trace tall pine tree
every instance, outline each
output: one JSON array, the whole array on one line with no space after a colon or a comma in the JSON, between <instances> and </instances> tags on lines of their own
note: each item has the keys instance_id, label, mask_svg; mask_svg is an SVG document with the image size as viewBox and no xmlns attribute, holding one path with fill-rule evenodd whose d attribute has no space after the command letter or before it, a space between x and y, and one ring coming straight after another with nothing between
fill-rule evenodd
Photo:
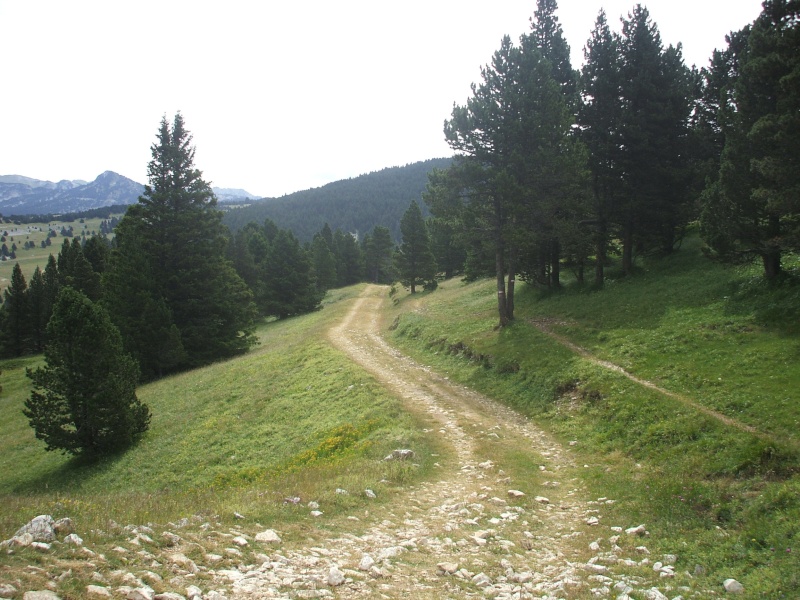
<instances>
[{"instance_id":1,"label":"tall pine tree","mask_svg":"<svg viewBox=\"0 0 800 600\"><path fill-rule=\"evenodd\" d=\"M620 83L621 113L619 164L623 181L623 192L615 214L623 246L622 267L625 274L632 270L635 248L647 251L670 252L687 220L685 209L688 201L689 181L687 144L690 109L692 105L690 72L683 63L680 46L664 49L658 29L646 8L638 3L622 23Z\"/></svg>"},{"instance_id":2,"label":"tall pine tree","mask_svg":"<svg viewBox=\"0 0 800 600\"><path fill-rule=\"evenodd\" d=\"M772 281L782 273L782 255L800 246L800 107L800 6L788 0L767 0L759 17L752 26L730 37L728 53L732 83L729 96L721 98L718 119L724 142L718 177L707 188L703 197L704 205L701 223L703 236L716 253L725 258L745 258L755 256L761 259L765 277Z\"/></svg>"},{"instance_id":3,"label":"tall pine tree","mask_svg":"<svg viewBox=\"0 0 800 600\"><path fill-rule=\"evenodd\" d=\"M594 29L584 51L585 62L581 74L581 102L578 120L582 139L588 148L592 198L590 222L588 226L594 229L595 285L602 286L604 282L608 250L611 238L611 222L621 191L620 154L621 150L620 131L622 115L622 107L620 101L620 70L619 39L611 33L605 12L601 10L597 18Z\"/></svg>"},{"instance_id":4,"label":"tall pine tree","mask_svg":"<svg viewBox=\"0 0 800 600\"><path fill-rule=\"evenodd\" d=\"M148 166L148 183L138 203L129 208L117 229L118 240L105 275L106 300L113 318L122 331L129 348L141 362L145 375L151 377L160 373L161 356L184 357L169 369L198 366L246 351L253 343L252 331L255 314L251 291L236 272L225 253L227 238L213 192L194 165L195 147L179 112L171 124L162 118L156 141L151 147L152 159ZM155 321L135 315L143 307L147 307ZM166 346L150 347L146 340L163 339ZM137 307L132 304L137 299L146 303Z\"/></svg>"}]
</instances>

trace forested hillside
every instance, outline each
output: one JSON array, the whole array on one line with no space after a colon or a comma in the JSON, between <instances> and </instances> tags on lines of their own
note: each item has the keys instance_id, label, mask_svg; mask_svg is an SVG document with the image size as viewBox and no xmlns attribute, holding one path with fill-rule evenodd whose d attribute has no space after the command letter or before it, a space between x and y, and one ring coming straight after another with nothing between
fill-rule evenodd
<instances>
[{"instance_id":1,"label":"forested hillside","mask_svg":"<svg viewBox=\"0 0 800 600\"><path fill-rule=\"evenodd\" d=\"M399 223L403 214L413 200L418 200L426 186L428 173L433 169L444 169L450 165L452 159L440 158L415 163L401 167L392 167L350 179L334 182L321 187L298 192L279 198L268 198L245 207L232 209L226 214L223 220L234 232L250 222L263 224L266 219L272 220L279 228L291 230L302 243L308 241L328 223L331 229L363 234L373 230L376 225L387 227L396 241L400 239Z\"/></svg>"}]
</instances>

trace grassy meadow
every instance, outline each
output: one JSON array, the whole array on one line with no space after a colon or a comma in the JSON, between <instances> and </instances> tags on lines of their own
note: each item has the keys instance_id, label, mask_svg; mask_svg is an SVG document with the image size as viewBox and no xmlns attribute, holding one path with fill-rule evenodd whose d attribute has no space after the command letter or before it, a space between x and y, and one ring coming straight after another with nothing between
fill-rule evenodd
<instances>
[{"instance_id":1,"label":"grassy meadow","mask_svg":"<svg viewBox=\"0 0 800 600\"><path fill-rule=\"evenodd\" d=\"M74 519L82 536L96 529L107 529L109 521L125 524L163 524L197 516L234 524L234 513L245 515L248 520L291 532L293 526L301 532L309 511L305 506L311 499L319 502L328 518L366 507L365 488L377 492L379 502L391 497L393 489L425 476L431 467L424 457L439 453L421 431L422 427L400 408L398 401L329 344L324 337L330 324L342 318L347 302L361 290L359 286L329 293L323 309L306 317L268 323L259 328L260 345L245 356L139 387L137 395L153 412L151 427L139 444L125 453L91 465L57 453L46 453L20 411L30 390L24 369L36 365L40 357L1 362L3 385L0 406L0 540L10 537L17 528L39 513ZM379 460L400 446L414 448L422 458L419 466ZM348 495L335 494L338 487L350 491ZM284 500L299 497L297 505ZM99 538L95 543L113 543Z\"/></svg>"},{"instance_id":2,"label":"grassy meadow","mask_svg":"<svg viewBox=\"0 0 800 600\"><path fill-rule=\"evenodd\" d=\"M688 239L673 257L641 261L637 275L626 279L612 275L600 292L568 282L561 292L547 292L523 284L518 287L515 323L497 331L495 281L469 283L451 279L431 294L396 295L392 341L406 351L455 379L505 402L528 415L567 442L574 440L585 464L584 474L594 494L618 500L606 511L605 523L628 527L646 523L653 536L646 542L651 551L679 554L678 569L705 578L709 590L730 576L743 583L749 598L800 598L800 385L800 260L794 255L785 264L795 275L767 291L757 266L729 268L703 258L697 237ZM638 377L729 418L742 427L732 425L578 355L536 327L537 323Z\"/></svg>"},{"instance_id":3,"label":"grassy meadow","mask_svg":"<svg viewBox=\"0 0 800 600\"><path fill-rule=\"evenodd\" d=\"M585 466L580 472L594 496L617 500L603 509L603 524L627 527L645 523L652 535L645 543L653 554L677 554L676 570L692 573L701 589L716 589L730 576L745 584L745 598L800 598L800 294L798 257L787 257L786 266L794 274L767 291L756 267L725 267L703 258L697 238L689 238L673 257L640 261L637 274L625 280L612 272L603 291L568 283L557 293L519 284L515 323L498 330L494 281L446 281L432 294L394 293L385 318L392 343L448 376L515 407L574 448ZM342 318L361 286L329 292L322 310L304 317L262 324L259 330L260 345L248 355L142 386L137 393L154 413L149 433L130 451L91 465L44 449L20 412L30 389L24 369L38 365L39 357L0 361L0 540L39 513L72 518L91 546L109 550L126 535L109 523L165 525L186 518L234 527L239 512L250 523L279 528L284 538L304 540L312 534L307 501L318 501L327 518L315 528L336 528L336 521L390 500L399 489L434 474L432 462L453 460L424 430L423 418L403 412L397 400L334 348L325 338L328 328ZM645 380L687 399L683 401L637 383L574 352L542 330L538 324ZM420 464L384 462L379 459L400 446L416 449ZM37 560L32 550L2 557L0 567L21 568ZM367 487L377 492L378 501L364 498ZM727 422L696 407L706 407L725 417Z\"/></svg>"},{"instance_id":4,"label":"grassy meadow","mask_svg":"<svg viewBox=\"0 0 800 600\"><path fill-rule=\"evenodd\" d=\"M102 219L98 218L86 219L81 223L79 219L69 223L57 221L16 225L9 223L0 224L0 233L4 234L6 238L5 242L10 251L13 243L17 245L16 258L0 262L0 293L8 287L14 266L18 262L28 283L37 266L44 270L50 253L57 257L64 239L59 233L62 226L72 227L76 239L83 233L90 237L92 231L99 233ZM59 236L51 238L51 245L45 248L41 248L41 242L46 239L50 229L54 229ZM24 249L24 244L29 241L33 241L36 246L31 249Z\"/></svg>"}]
</instances>

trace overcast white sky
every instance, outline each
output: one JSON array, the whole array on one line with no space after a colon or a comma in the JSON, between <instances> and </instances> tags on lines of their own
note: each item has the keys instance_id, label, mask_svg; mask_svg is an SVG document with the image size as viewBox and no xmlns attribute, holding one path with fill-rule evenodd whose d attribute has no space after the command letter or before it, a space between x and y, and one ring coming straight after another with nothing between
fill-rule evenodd
<instances>
[{"instance_id":1,"label":"overcast white sky","mask_svg":"<svg viewBox=\"0 0 800 600\"><path fill-rule=\"evenodd\" d=\"M196 165L216 187L241 187L258 196L277 196L384 168L451 154L441 130L454 102L464 104L482 65L488 63L505 33L516 41L528 28L536 0L444 0L366 1L138 0L129 2L72 0L0 0L0 175L17 174L44 180L91 179L108 169L143 183L160 117L181 111L197 146ZM705 67L713 49L725 47L724 35L756 19L761 9L760 0L649 0L646 4L666 44L683 43L686 63ZM558 15L578 68L583 62L582 50L602 6L614 30L635 4L632 0L560 0Z\"/></svg>"}]
</instances>

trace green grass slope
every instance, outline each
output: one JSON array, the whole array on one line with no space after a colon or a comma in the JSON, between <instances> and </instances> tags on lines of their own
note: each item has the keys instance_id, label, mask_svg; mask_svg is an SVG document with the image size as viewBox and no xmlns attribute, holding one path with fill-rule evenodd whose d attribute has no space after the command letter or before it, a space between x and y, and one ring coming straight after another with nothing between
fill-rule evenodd
<instances>
[{"instance_id":1,"label":"green grass slope","mask_svg":"<svg viewBox=\"0 0 800 600\"><path fill-rule=\"evenodd\" d=\"M593 291L570 284L559 293L548 293L523 285L518 288L516 320L510 327L497 331L496 298L493 280L468 284L449 280L434 293L396 299L393 341L406 351L454 378L514 406L577 447L586 462L585 476L597 495L618 499L609 516L625 527L646 523L653 535L646 545L669 553L681 548L680 566L706 580L710 590L730 576L743 583L750 598L800 598L800 358L800 285L792 278L766 290L755 267L734 269L710 262L701 255L699 239L691 238L674 257L646 260L635 277L611 279L602 291ZM786 265L797 272L798 257L789 257ZM610 364L651 385L635 382Z\"/></svg>"},{"instance_id":2,"label":"green grass slope","mask_svg":"<svg viewBox=\"0 0 800 600\"><path fill-rule=\"evenodd\" d=\"M393 487L426 474L429 466L424 460L419 468L379 460L397 447L414 447L427 457L432 450L417 425L392 397L324 339L330 324L338 321L360 287L331 292L323 310L305 317L266 324L259 331L261 346L243 357L165 379L139 388L137 395L153 412L151 427L139 444L125 453L90 465L57 453L46 453L21 412L30 389L24 368L35 366L40 357L1 362L3 389L0 400L0 540L12 536L17 528L39 513L72 518L83 532L106 527L110 519L123 524L165 523L196 515L218 515L231 522L236 511L263 523L287 524L307 517L306 501L325 502L327 516L358 507L364 500L362 491L370 487L382 498L391 496ZM301 497L302 505L286 504L285 497ZM349 496L335 494L336 487L354 491Z\"/></svg>"}]
</instances>

